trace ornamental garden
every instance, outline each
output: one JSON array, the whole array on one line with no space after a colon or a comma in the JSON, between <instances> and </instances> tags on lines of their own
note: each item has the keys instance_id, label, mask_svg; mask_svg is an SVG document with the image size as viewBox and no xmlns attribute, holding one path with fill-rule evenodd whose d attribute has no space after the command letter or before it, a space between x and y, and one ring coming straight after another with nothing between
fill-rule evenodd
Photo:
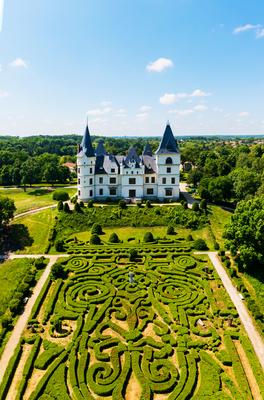
<instances>
[{"instance_id":1,"label":"ornamental garden","mask_svg":"<svg viewBox=\"0 0 264 400\"><path fill-rule=\"evenodd\" d=\"M0 389L0 399L59 400L104 399L124 400L179 399L255 399L264 396L263 372L238 317L236 310L206 255L197 254L193 251L192 242L182 239L176 234L171 238L134 244L124 243L107 243L96 245L70 237L62 243L63 251L69 255L53 266L51 275L42 290L35 304L24 335L11 360Z\"/></svg>"}]
</instances>

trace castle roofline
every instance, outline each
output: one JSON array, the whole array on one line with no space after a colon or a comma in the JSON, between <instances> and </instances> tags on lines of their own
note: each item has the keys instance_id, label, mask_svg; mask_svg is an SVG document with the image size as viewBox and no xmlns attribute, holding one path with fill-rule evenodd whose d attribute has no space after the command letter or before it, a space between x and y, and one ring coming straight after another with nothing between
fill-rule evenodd
<instances>
[{"instance_id":1,"label":"castle roofline","mask_svg":"<svg viewBox=\"0 0 264 400\"><path fill-rule=\"evenodd\" d=\"M162 154L179 153L179 150L177 142L175 139L169 123L167 123L162 139L158 148L155 154Z\"/></svg>"}]
</instances>

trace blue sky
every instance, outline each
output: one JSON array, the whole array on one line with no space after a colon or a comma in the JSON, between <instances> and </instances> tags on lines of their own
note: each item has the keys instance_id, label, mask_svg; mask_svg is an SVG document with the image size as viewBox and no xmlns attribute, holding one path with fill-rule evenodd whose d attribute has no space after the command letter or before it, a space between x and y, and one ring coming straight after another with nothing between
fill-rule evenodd
<instances>
[{"instance_id":1,"label":"blue sky","mask_svg":"<svg viewBox=\"0 0 264 400\"><path fill-rule=\"evenodd\" d=\"M82 133L88 115L91 133L101 135L160 135L163 131L165 122L169 119L176 135L201 134L264 133L264 2L260 0L60 0L0 0L0 134L25 135L37 134ZM3 3L3 22L1 27L1 12Z\"/></svg>"}]
</instances>

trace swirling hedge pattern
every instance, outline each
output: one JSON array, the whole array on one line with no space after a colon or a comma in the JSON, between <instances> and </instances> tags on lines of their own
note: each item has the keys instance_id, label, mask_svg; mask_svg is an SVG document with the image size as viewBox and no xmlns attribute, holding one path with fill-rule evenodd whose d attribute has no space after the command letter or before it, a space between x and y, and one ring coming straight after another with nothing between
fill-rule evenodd
<instances>
[{"instance_id":1,"label":"swirling hedge pattern","mask_svg":"<svg viewBox=\"0 0 264 400\"><path fill-rule=\"evenodd\" d=\"M69 273L68 277L63 283L50 319L45 328L45 335L51 342L61 344L60 340L65 340L65 350L57 355L42 349L41 358L46 369L39 379L37 385L31 392L29 400L68 399L98 399L107 398L116 400L187 399L248 399L252 398L246 377L241 372L242 367L237 357L229 353L234 338L239 339L238 329L217 329L216 326L226 328L226 317L220 316L213 293L210 287L210 280L214 281L214 277L204 269L204 262L188 254L167 253L165 259L162 251L141 254L143 258L133 262L129 261L128 254L124 252L117 255L108 249L99 253L79 256L72 256L65 263ZM234 314L233 323L239 325L232 305L227 312ZM61 320L62 329L56 328L54 320ZM32 372L33 376L38 376L35 367ZM225 365L232 371L228 376ZM130 283L131 272L134 282ZM41 312L38 320L41 325ZM224 332L228 339L224 340Z\"/></svg>"}]
</instances>

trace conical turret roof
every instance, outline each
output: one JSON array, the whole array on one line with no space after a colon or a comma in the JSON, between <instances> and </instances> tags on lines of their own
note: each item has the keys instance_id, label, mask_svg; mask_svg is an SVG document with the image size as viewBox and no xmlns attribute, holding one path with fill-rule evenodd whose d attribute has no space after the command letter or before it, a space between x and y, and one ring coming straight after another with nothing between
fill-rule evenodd
<instances>
[{"instance_id":1,"label":"conical turret roof","mask_svg":"<svg viewBox=\"0 0 264 400\"><path fill-rule=\"evenodd\" d=\"M99 142L97 147L95 151L96 156L100 156L107 155L107 153L104 147L104 143L102 139Z\"/></svg>"},{"instance_id":2,"label":"conical turret roof","mask_svg":"<svg viewBox=\"0 0 264 400\"><path fill-rule=\"evenodd\" d=\"M145 155L152 156L153 154L152 155L152 150L150 144L147 142L143 150L143 155Z\"/></svg>"},{"instance_id":3,"label":"conical turret roof","mask_svg":"<svg viewBox=\"0 0 264 400\"><path fill-rule=\"evenodd\" d=\"M175 153L179 153L179 150L177 142L175 139L169 123L167 123L163 136L158 149L157 148L156 154L164 154Z\"/></svg>"},{"instance_id":4,"label":"conical turret roof","mask_svg":"<svg viewBox=\"0 0 264 400\"><path fill-rule=\"evenodd\" d=\"M84 150L87 157L92 157L95 155L91 140L89 129L87 123L86 127L80 147L82 151L83 150Z\"/></svg>"}]
</instances>

